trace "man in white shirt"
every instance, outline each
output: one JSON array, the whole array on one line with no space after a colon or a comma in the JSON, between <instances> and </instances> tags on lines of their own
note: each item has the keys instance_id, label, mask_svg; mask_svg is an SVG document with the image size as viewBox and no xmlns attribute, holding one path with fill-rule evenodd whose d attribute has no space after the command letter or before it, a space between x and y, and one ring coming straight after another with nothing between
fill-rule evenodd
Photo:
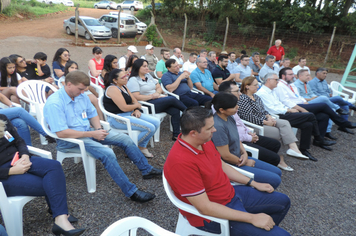
<instances>
[{"instance_id":1,"label":"man in white shirt","mask_svg":"<svg viewBox=\"0 0 356 236\"><path fill-rule=\"evenodd\" d=\"M262 82L267 73L278 73L280 69L275 66L274 65L275 60L274 56L270 55L267 55L265 59L265 63L261 69L260 68L259 74L259 78Z\"/></svg>"},{"instance_id":2,"label":"man in white shirt","mask_svg":"<svg viewBox=\"0 0 356 236\"><path fill-rule=\"evenodd\" d=\"M294 77L296 77L299 70L302 69L307 69L310 75L310 70L306 65L306 58L299 58L298 65L294 67L293 68Z\"/></svg>"},{"instance_id":3,"label":"man in white shirt","mask_svg":"<svg viewBox=\"0 0 356 236\"><path fill-rule=\"evenodd\" d=\"M313 144L329 151L333 150L329 146L336 143L332 141L323 140L327 130L328 122L329 118L336 124L340 127L345 128L356 128L356 124L345 120L341 117L336 114L327 104L323 103L308 104L308 103L304 98L300 96L297 88L294 84L290 84L293 82L293 72L291 68L283 68L279 73L280 80L275 90L275 93L278 98L286 107L290 108L294 108L301 112L309 111L314 114L318 121L319 131L321 138L320 142L314 139Z\"/></svg>"},{"instance_id":4,"label":"man in white shirt","mask_svg":"<svg viewBox=\"0 0 356 236\"><path fill-rule=\"evenodd\" d=\"M279 78L277 74L273 73L268 73L264 78L264 85L258 90L256 94L262 99L265 109L271 114L278 114L280 119L284 119L289 121L291 126L301 129L300 144L299 148L302 154L308 157L313 161L317 161L317 159L310 154L306 149L310 149L311 136L313 135L315 140L322 141L319 130L318 123L315 116L311 113L304 109L299 110L293 107L291 108L283 104L278 98L274 90L277 86Z\"/></svg>"},{"instance_id":5,"label":"man in white shirt","mask_svg":"<svg viewBox=\"0 0 356 236\"><path fill-rule=\"evenodd\" d=\"M126 64L129 57L134 54L138 53L137 48L134 46L132 45L127 48L127 54L120 57L118 63L118 68L122 70L125 70Z\"/></svg>"},{"instance_id":6,"label":"man in white shirt","mask_svg":"<svg viewBox=\"0 0 356 236\"><path fill-rule=\"evenodd\" d=\"M180 68L180 72L183 72L183 69L182 69L184 62L184 56L179 48L174 48L173 51L173 56L170 57L170 59L175 59L178 63Z\"/></svg>"},{"instance_id":7,"label":"man in white shirt","mask_svg":"<svg viewBox=\"0 0 356 236\"><path fill-rule=\"evenodd\" d=\"M183 64L182 71L187 71L191 73L193 70L197 68L196 62L197 58L197 54L193 52L193 53L190 54L188 60Z\"/></svg>"}]
</instances>

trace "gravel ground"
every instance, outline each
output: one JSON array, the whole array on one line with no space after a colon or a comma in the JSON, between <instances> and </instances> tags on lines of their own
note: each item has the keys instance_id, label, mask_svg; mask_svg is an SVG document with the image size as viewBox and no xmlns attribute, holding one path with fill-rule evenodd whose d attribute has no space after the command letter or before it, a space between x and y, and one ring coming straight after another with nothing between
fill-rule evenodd
<instances>
[{"instance_id":1,"label":"gravel ground","mask_svg":"<svg viewBox=\"0 0 356 236\"><path fill-rule=\"evenodd\" d=\"M356 150L353 140L355 136L339 132L333 126L333 134L339 139L331 152L312 146L310 152L320 161L316 162L303 161L289 157L286 158L287 163L294 168L295 172L283 172L283 182L277 190L286 194L291 198L292 204L290 211L280 226L284 228L293 235L355 235L356 195L352 187L356 167L354 158ZM151 202L141 204L133 202L126 197L112 180L101 163L97 160L97 191L92 194L87 193L84 171L82 163L74 164L72 159L66 159L63 163L64 172L66 176L68 204L70 213L79 218L79 222L74 226L78 228L83 227L87 229L83 235L100 235L108 226L116 221L128 216L139 216L144 217L169 230L174 232L178 214L177 208L171 204L164 191L161 179L143 180L137 168L124 156L122 151L115 148L119 163L130 180L142 189L155 193L157 197ZM17 53L28 58L32 57L36 51L43 51L48 54L50 61L58 47L67 47L70 51L72 59L78 62L80 67L86 71L87 62L91 57L91 48L68 46L68 41L60 39L26 38L26 44L23 37L13 37L0 41L0 56ZM39 197L27 204L23 211L24 224L23 229L25 235L51 235L52 220L47 211L47 207L43 197ZM167 155L173 143L167 117L161 127L161 143L156 143L154 148L149 148L155 157L148 160L151 165L158 167L163 167ZM51 151L54 159L56 158L55 143L43 147L39 142L39 137L34 131L32 134L34 146ZM126 48L103 48L105 56L108 52L119 55L125 54ZM329 74L327 80L340 80L341 75ZM138 47L140 56L144 51L144 47ZM350 121L356 122L356 117L350 117ZM155 48L155 53L159 55L159 48Z\"/></svg>"}]
</instances>

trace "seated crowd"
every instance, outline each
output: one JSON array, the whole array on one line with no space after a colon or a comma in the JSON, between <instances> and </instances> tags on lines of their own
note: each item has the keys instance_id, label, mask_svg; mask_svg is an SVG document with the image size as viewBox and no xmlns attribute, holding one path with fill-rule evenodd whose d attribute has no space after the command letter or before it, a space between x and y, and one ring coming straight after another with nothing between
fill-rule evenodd
<instances>
[{"instance_id":1,"label":"seated crowd","mask_svg":"<svg viewBox=\"0 0 356 236\"><path fill-rule=\"evenodd\" d=\"M146 53L139 58L136 46L128 46L126 54L120 57L109 54L104 57L102 49L98 47L92 48L93 58L88 61L88 73L79 70L78 64L70 59L69 49L59 48L55 53L52 63L52 74L45 53L38 51L30 61L16 53L0 59L0 102L9 108L0 108L0 174L0 179L8 196L45 196L54 219L53 234L80 235L86 229L76 229L70 224L78 220L68 213L64 173L59 162L29 155L27 145L32 146L29 126L45 137L50 142L57 142L57 150L64 152L78 151L79 145L63 140L64 137L83 140L86 151L96 159L100 160L114 181L129 199L142 203L155 199L155 194L141 190L131 182L121 168L113 150L105 145L113 145L121 148L141 172L143 180L162 176L163 169L152 167L146 159L155 157L146 147L160 127L162 120L150 114L164 112L170 115L173 145L164 166L164 174L176 196L181 200L194 206L203 214L229 220L231 235L291 235L278 226L289 210L290 201L287 195L275 191L281 182L282 170L293 171L284 158L285 154L304 160L318 161L309 151L311 144L330 151L337 139L330 132L334 122L340 131L353 134L350 129L356 128L356 124L348 121L349 109L356 110L356 106L345 101L339 96L333 97L325 79L329 70L320 67L312 80L305 58L300 58L298 65L291 68L289 59L284 57L284 50L279 39L275 45L268 50L264 66L260 61L260 52L254 52L250 58L243 49L238 59L235 52L221 52L219 56L213 51L202 50L199 54L191 53L186 61L180 48L173 48L173 57L168 49L161 49L161 60L155 54L152 44L145 47ZM23 102L18 95L16 86L29 80L38 80L54 85L55 92L49 86L45 89L47 100L42 112L49 129L58 136L56 140L49 136L35 118L19 105ZM219 224L188 213L182 212L192 226L210 232L220 233ZM127 122L111 116L104 117L107 112L129 120L132 130L138 132L137 144L125 134L118 131L127 129ZM249 130L249 123L264 130L263 135ZM253 173L255 178L249 178L239 173L235 168ZM258 159L252 158L248 147L258 149ZM106 119L112 129L104 130L100 122ZM19 186L31 185L31 191L21 188L13 188L15 182ZM299 148L297 138L292 128L300 129ZM20 158L15 164L11 163L16 154ZM244 185L230 186L230 180Z\"/></svg>"}]
</instances>

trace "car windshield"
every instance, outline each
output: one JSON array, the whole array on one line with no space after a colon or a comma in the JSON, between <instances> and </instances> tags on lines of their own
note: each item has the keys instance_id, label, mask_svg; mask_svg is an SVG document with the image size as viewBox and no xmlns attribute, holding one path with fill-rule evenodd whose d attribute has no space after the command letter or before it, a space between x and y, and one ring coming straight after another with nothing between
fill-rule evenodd
<instances>
[{"instance_id":1,"label":"car windshield","mask_svg":"<svg viewBox=\"0 0 356 236\"><path fill-rule=\"evenodd\" d=\"M99 22L98 20L94 19L85 19L83 20L87 26L102 26Z\"/></svg>"},{"instance_id":2,"label":"car windshield","mask_svg":"<svg viewBox=\"0 0 356 236\"><path fill-rule=\"evenodd\" d=\"M129 16L129 18L133 19L135 22L136 23L140 23L140 22L137 18L133 16Z\"/></svg>"}]
</instances>

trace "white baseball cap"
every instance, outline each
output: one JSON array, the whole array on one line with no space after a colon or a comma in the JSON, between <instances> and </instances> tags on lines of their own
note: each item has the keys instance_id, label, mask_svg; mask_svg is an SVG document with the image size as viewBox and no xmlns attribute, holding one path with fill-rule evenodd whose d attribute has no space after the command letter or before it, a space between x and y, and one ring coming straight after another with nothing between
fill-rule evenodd
<instances>
[{"instance_id":1,"label":"white baseball cap","mask_svg":"<svg viewBox=\"0 0 356 236\"><path fill-rule=\"evenodd\" d=\"M134 53L138 53L137 48L134 46L132 45L127 48L127 49L133 52Z\"/></svg>"},{"instance_id":2,"label":"white baseball cap","mask_svg":"<svg viewBox=\"0 0 356 236\"><path fill-rule=\"evenodd\" d=\"M145 47L146 50L150 50L151 49L155 47L149 44Z\"/></svg>"}]
</instances>

